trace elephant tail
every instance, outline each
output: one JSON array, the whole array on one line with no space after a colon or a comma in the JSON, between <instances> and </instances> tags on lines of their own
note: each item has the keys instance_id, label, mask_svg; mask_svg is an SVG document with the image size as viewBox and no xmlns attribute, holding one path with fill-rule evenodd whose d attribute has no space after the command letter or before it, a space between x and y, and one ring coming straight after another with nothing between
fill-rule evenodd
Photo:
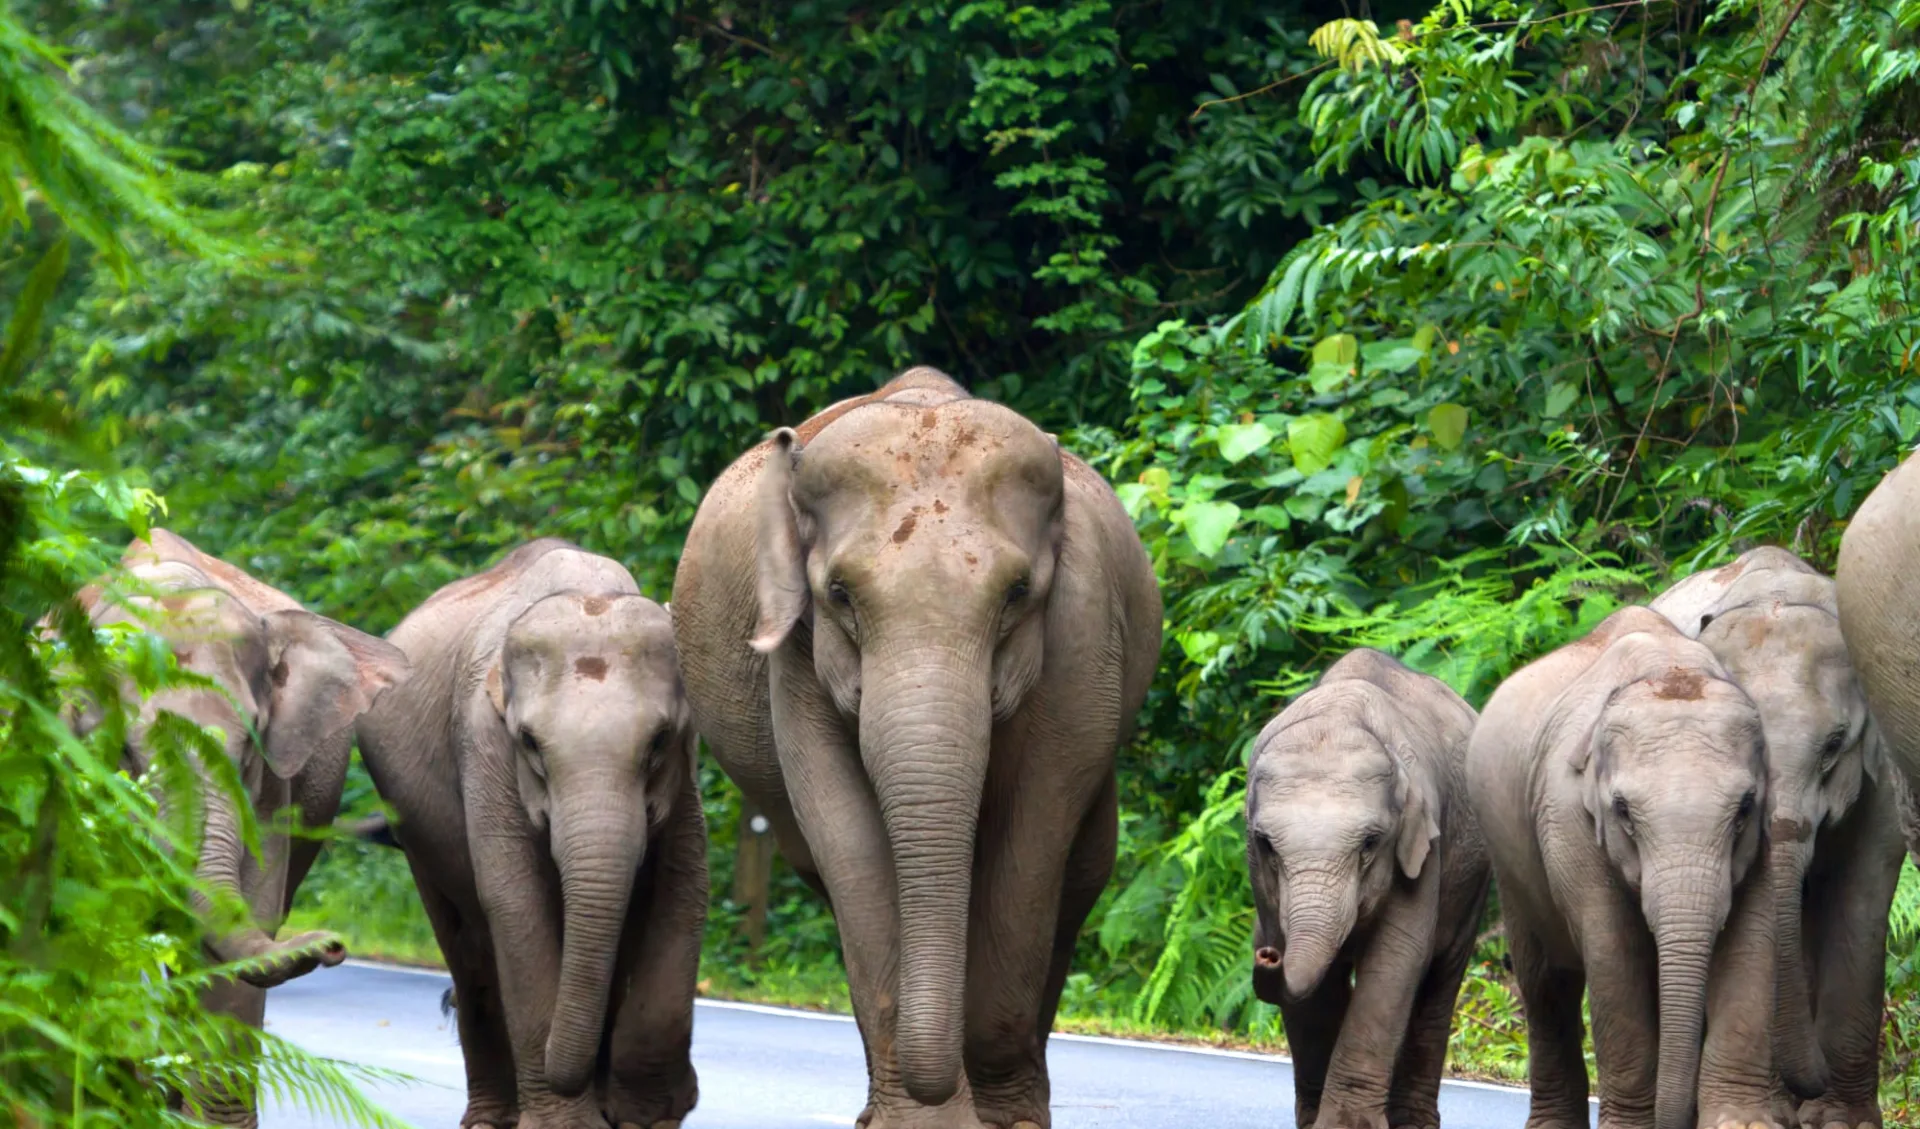
<instances>
[{"instance_id":1,"label":"elephant tail","mask_svg":"<svg viewBox=\"0 0 1920 1129\"><path fill-rule=\"evenodd\" d=\"M450 985L442 993L439 1006L443 1018L447 1023L453 1034L456 1044L460 1043L459 1025L455 1020L457 1009L457 1004L454 987Z\"/></svg>"},{"instance_id":2,"label":"elephant tail","mask_svg":"<svg viewBox=\"0 0 1920 1129\"><path fill-rule=\"evenodd\" d=\"M344 827L347 833L360 840L396 849L401 849L401 843L390 820L383 814L376 814Z\"/></svg>"}]
</instances>

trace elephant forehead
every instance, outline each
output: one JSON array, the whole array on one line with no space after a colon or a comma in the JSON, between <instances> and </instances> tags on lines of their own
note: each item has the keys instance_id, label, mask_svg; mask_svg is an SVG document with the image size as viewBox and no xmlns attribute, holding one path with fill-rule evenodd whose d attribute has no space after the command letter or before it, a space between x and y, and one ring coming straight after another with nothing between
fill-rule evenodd
<instances>
[{"instance_id":1,"label":"elephant forehead","mask_svg":"<svg viewBox=\"0 0 1920 1129\"><path fill-rule=\"evenodd\" d=\"M1373 789L1390 782L1393 770L1392 756L1372 734L1360 726L1317 717L1291 725L1273 736L1253 766L1253 778L1257 785L1277 787L1313 784L1334 788Z\"/></svg>"},{"instance_id":2,"label":"elephant forehead","mask_svg":"<svg viewBox=\"0 0 1920 1129\"><path fill-rule=\"evenodd\" d=\"M796 491L804 497L816 497L839 488L859 486L882 495L942 487L962 498L985 499L995 485L1005 480L1025 480L1044 489L1050 483L1057 494L1063 471L1056 446L1019 414L994 404L970 400L938 405L870 404L835 422L802 450L795 481Z\"/></svg>"},{"instance_id":3,"label":"elephant forehead","mask_svg":"<svg viewBox=\"0 0 1920 1129\"><path fill-rule=\"evenodd\" d=\"M1758 711L1746 694L1729 682L1697 676L1682 683L1652 681L1633 684L1607 710L1602 723L1610 759L1619 762L1685 769L1700 768L1704 761L1745 767L1752 762L1762 731Z\"/></svg>"}]
</instances>

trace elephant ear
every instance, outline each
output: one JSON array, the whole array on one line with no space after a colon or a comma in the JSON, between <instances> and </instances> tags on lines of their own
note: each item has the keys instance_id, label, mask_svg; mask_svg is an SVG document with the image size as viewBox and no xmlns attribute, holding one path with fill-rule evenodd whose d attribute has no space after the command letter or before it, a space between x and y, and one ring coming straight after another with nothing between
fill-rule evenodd
<instances>
[{"instance_id":1,"label":"elephant ear","mask_svg":"<svg viewBox=\"0 0 1920 1129\"><path fill-rule=\"evenodd\" d=\"M1395 792L1401 809L1395 849L1397 861L1403 873L1410 879L1418 879L1430 852L1432 843L1442 834L1438 823L1439 799L1430 773L1398 750L1392 752L1395 767Z\"/></svg>"},{"instance_id":2,"label":"elephant ear","mask_svg":"<svg viewBox=\"0 0 1920 1129\"><path fill-rule=\"evenodd\" d=\"M1862 733L1861 744L1862 768L1870 780L1876 784L1884 784L1890 779L1889 770L1891 763L1884 737L1874 717L1869 711Z\"/></svg>"},{"instance_id":3,"label":"elephant ear","mask_svg":"<svg viewBox=\"0 0 1920 1129\"><path fill-rule=\"evenodd\" d=\"M756 590L760 617L751 646L764 655L779 647L808 608L810 597L805 574L805 553L791 497L792 473L802 451L795 431L781 427L772 437L773 444L760 471L757 494Z\"/></svg>"},{"instance_id":4,"label":"elephant ear","mask_svg":"<svg viewBox=\"0 0 1920 1129\"><path fill-rule=\"evenodd\" d=\"M313 613L300 610L280 610L265 616L269 691L263 745L269 766L279 778L290 779L299 773L316 750L335 740L369 709L384 691L405 682L412 672L405 654L389 643Z\"/></svg>"}]
</instances>

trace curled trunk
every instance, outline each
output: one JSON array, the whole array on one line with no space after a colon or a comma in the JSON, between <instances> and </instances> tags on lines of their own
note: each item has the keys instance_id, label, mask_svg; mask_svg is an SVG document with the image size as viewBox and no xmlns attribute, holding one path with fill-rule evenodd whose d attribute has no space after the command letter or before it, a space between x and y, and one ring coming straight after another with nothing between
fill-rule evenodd
<instances>
[{"instance_id":1,"label":"curled trunk","mask_svg":"<svg viewBox=\"0 0 1920 1129\"><path fill-rule=\"evenodd\" d=\"M207 932L204 944L219 962L255 961L293 950L320 939L321 935L307 934L288 942L279 942L251 916L253 909L240 879L245 848L239 829L239 816L227 791L209 782L203 789L204 824L195 875L207 890L229 894L248 906L249 919L222 933ZM308 958L287 957L238 978L256 987L270 988L295 978L323 963L338 963L345 950L334 940ZM214 916L213 898L198 890L191 895L191 904L204 920Z\"/></svg>"},{"instance_id":2,"label":"curled trunk","mask_svg":"<svg viewBox=\"0 0 1920 1129\"><path fill-rule=\"evenodd\" d=\"M989 679L984 657L922 643L915 654L868 661L864 669L860 741L863 759L873 784L894 859L897 888L899 947L895 1050L905 1090L917 1103L941 1106L957 1093L961 1079L968 918L975 840L990 739Z\"/></svg>"},{"instance_id":3,"label":"curled trunk","mask_svg":"<svg viewBox=\"0 0 1920 1129\"><path fill-rule=\"evenodd\" d=\"M1341 873L1335 868L1302 871L1287 879L1287 893L1283 968L1289 997L1299 1000L1317 990L1353 929L1358 909L1354 876Z\"/></svg>"},{"instance_id":4,"label":"curled trunk","mask_svg":"<svg viewBox=\"0 0 1920 1129\"><path fill-rule=\"evenodd\" d=\"M1827 1088L1827 1067L1814 1030L1810 979L1803 955L1803 883L1812 853L1811 837L1803 841L1775 840L1771 863L1773 908L1775 916L1776 990L1773 1030L1775 1067L1788 1088L1803 1100L1821 1095Z\"/></svg>"},{"instance_id":5,"label":"curled trunk","mask_svg":"<svg viewBox=\"0 0 1920 1129\"><path fill-rule=\"evenodd\" d=\"M555 807L553 830L554 855L561 882L563 908L562 949L555 1005L544 1057L548 1084L557 1094L574 1095L585 1090L597 1061L611 990L614 967L636 877L645 849L645 829L633 827L632 812L644 810L644 805L628 798L629 788L578 786L571 804Z\"/></svg>"}]
</instances>

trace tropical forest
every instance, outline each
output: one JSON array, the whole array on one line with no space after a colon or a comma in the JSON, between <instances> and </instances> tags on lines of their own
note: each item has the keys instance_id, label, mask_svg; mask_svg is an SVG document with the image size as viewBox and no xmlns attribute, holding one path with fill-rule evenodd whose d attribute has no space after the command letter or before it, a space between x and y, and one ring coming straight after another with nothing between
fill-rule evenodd
<instances>
[{"instance_id":1,"label":"tropical forest","mask_svg":"<svg viewBox=\"0 0 1920 1129\"><path fill-rule=\"evenodd\" d=\"M1144 546L1164 607L1158 670L1117 760L1117 859L1075 944L1055 1030L1287 1054L1287 1024L1254 990L1255 894L1248 881L1248 761L1263 725L1354 647L1381 649L1481 708L1507 675L1689 576L1774 545L1830 576L1854 513L1920 436L1920 0L1057 0L142 0L0 0L0 1122L50 1129L194 1123L170 1096L211 1085L322 1111L342 1124L399 1125L368 1093L382 1071L314 1053L207 1006L208 990L236 972L198 942L207 920L248 912L197 860L208 812L241 812L234 834L256 852L275 827L207 728L139 701L208 684L150 632L89 621L90 590L135 539L168 529L328 619L380 637L435 591L544 536L614 559L653 601L669 602L693 516L722 470L769 434L922 364L1027 417L1110 483ZM705 751L696 759L710 893L697 977L701 997L846 1013L849 977L829 900L768 841L765 818ZM354 830L392 815L361 759L347 769L343 803L291 905L281 937L327 930L354 960L443 967L405 855ZM1529 1036L1496 887L1480 921L1446 1045L1448 1075L1525 1087ZM1889 916L1878 1094L1886 1125L1920 1123L1920 872L1904 862ZM122 754L137 734L152 755L132 770Z\"/></svg>"}]
</instances>

